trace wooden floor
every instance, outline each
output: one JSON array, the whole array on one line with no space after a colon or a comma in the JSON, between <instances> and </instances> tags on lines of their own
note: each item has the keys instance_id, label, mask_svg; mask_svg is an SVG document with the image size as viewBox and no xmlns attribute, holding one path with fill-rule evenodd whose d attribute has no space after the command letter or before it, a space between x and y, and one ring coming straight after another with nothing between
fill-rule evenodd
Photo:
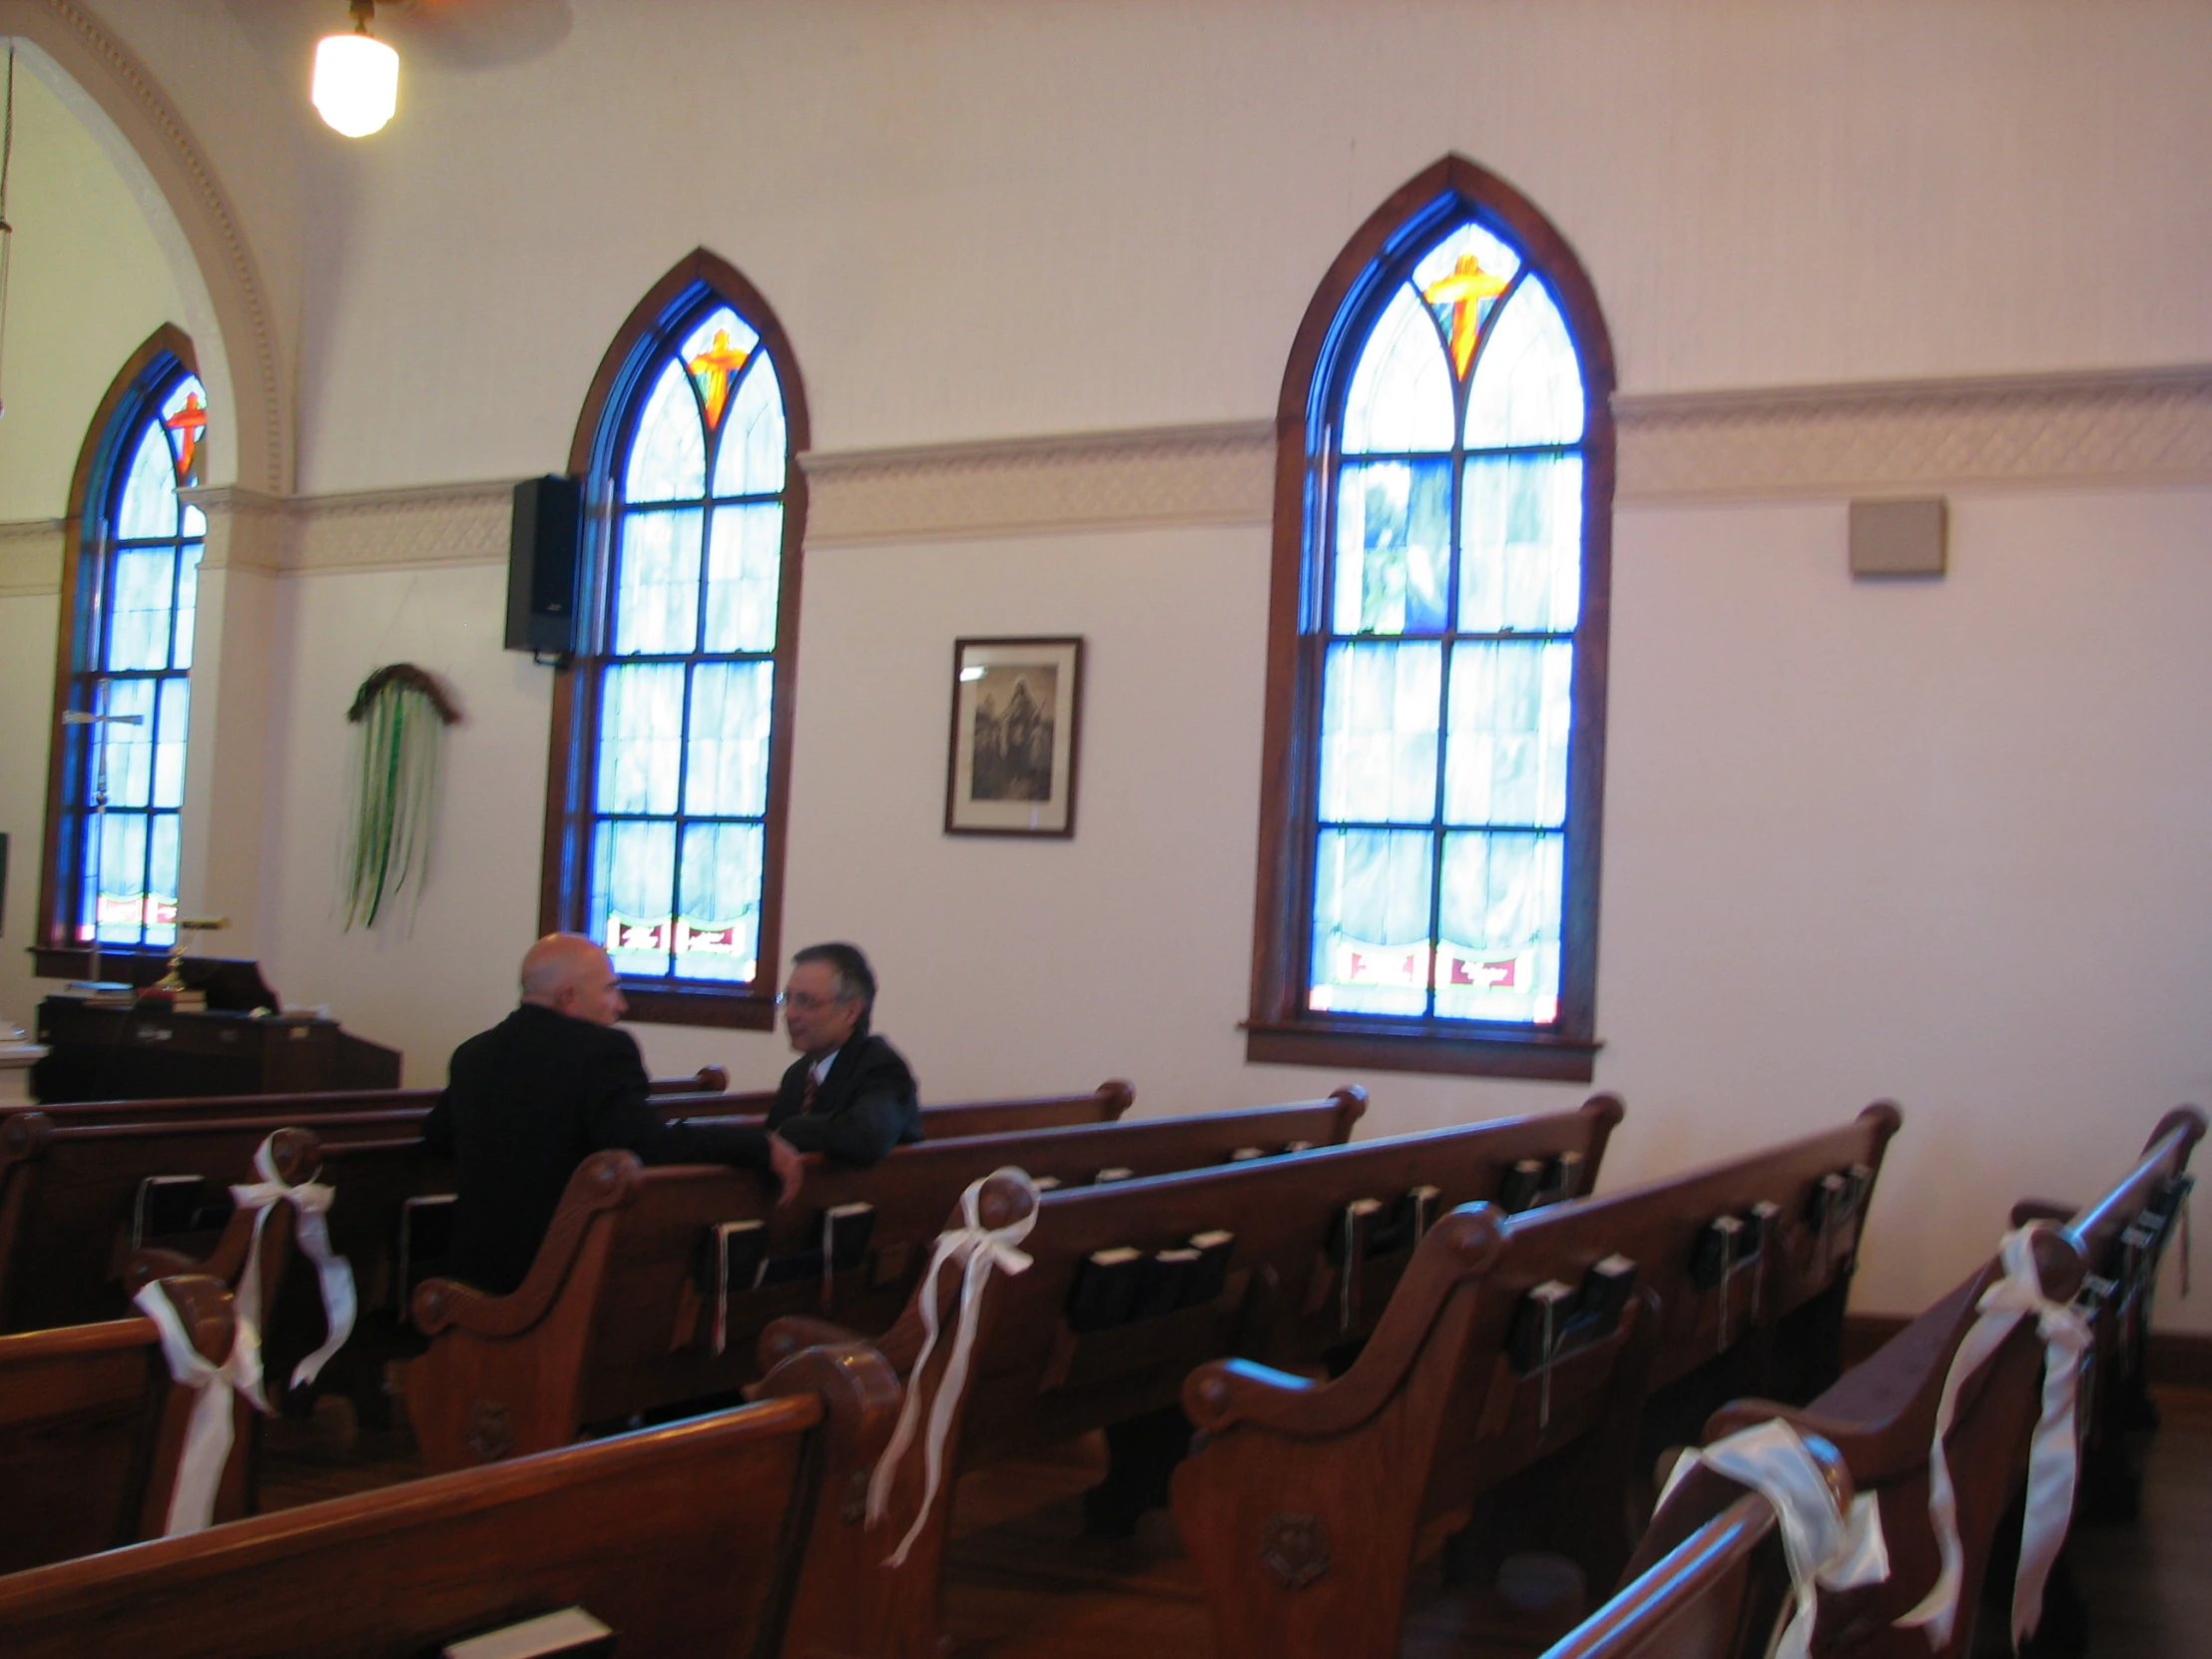
<instances>
[{"instance_id":1,"label":"wooden floor","mask_svg":"<svg viewBox=\"0 0 2212 1659\"><path fill-rule=\"evenodd\" d=\"M1104 1447L1094 1436L1050 1459L995 1469L963 1480L947 1567L946 1615L957 1659L1202 1659L1213 1646L1196 1580L1165 1511L1148 1514L1132 1541L1104 1541L1081 1536L1081 1493L1104 1472ZM2164 1426L2145 1448L2144 1513L2136 1523L2083 1530L2073 1541L2074 1566L2091 1616L2090 1659L2204 1659L2212 1654L2212 1392L2161 1391ZM1406 1659L1522 1659L1538 1653L1581 1615L1575 1591L1532 1561L1508 1585L1515 1595L1448 1588L1433 1567L1417 1579L1406 1622ZM263 1447L263 1508L277 1509L410 1478L420 1470L404 1425L380 1434L355 1434L346 1404L325 1399L309 1422L268 1422Z\"/></svg>"}]
</instances>

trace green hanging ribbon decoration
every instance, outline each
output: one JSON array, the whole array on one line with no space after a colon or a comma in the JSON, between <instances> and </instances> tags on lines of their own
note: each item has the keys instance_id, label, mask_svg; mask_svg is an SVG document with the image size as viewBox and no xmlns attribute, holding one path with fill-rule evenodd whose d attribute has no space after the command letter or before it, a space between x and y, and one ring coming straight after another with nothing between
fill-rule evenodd
<instances>
[{"instance_id":1,"label":"green hanging ribbon decoration","mask_svg":"<svg viewBox=\"0 0 2212 1659\"><path fill-rule=\"evenodd\" d=\"M356 778L354 821L346 859L344 928L373 926L385 904L412 878L417 901L427 873L437 792L442 731L460 720L459 711L435 678L416 666L402 663L378 669L361 685L346 719L361 729Z\"/></svg>"}]
</instances>

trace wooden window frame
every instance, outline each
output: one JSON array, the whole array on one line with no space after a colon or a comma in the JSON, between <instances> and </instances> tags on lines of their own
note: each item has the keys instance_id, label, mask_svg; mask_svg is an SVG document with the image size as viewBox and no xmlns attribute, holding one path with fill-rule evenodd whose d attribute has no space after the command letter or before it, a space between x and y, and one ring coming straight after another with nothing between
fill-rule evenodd
<instances>
[{"instance_id":1,"label":"wooden window frame","mask_svg":"<svg viewBox=\"0 0 2212 1659\"><path fill-rule=\"evenodd\" d=\"M1611 402L1615 378L1609 335L1586 272L1558 230L1513 187L1464 158L1449 156L1414 177L1377 210L1339 254L1311 302L1290 352L1277 412L1277 463L1251 1015L1245 1022L1248 1062L1588 1081L1596 1061L1595 1004L1615 439ZM1328 446L1359 351L1415 248L1426 248L1440 228L1470 216L1502 233L1545 277L1577 349L1585 388L1583 590L1572 690L1558 1017L1550 1026L1317 1012L1308 1008L1322 682L1322 636L1300 632L1331 527L1320 516Z\"/></svg>"},{"instance_id":2,"label":"wooden window frame","mask_svg":"<svg viewBox=\"0 0 2212 1659\"><path fill-rule=\"evenodd\" d=\"M63 841L63 824L77 798L72 788L87 792L91 728L63 726L62 715L71 710L82 671L84 578L99 567L98 531L107 511L94 492L112 490L130 433L122 429L121 416L158 370L167 379L169 362L198 377L194 343L182 329L164 322L132 354L105 393L88 428L72 476L63 531L63 555L38 908L32 953L34 974L43 978L82 979L90 972L91 951L70 939L70 894L76 865ZM150 984L166 970L168 947L102 944L102 974L133 984Z\"/></svg>"},{"instance_id":3,"label":"wooden window frame","mask_svg":"<svg viewBox=\"0 0 2212 1659\"><path fill-rule=\"evenodd\" d=\"M616 416L629 417L650 390L644 375L653 347L674 313L710 292L727 302L756 330L777 369L787 421L787 463L757 969L751 984L624 976L623 988L632 1019L647 1023L769 1030L775 1027L786 831L797 681L799 612L808 490L797 458L811 446L803 377L782 322L759 291L734 266L700 249L676 265L639 302L609 345L585 399L573 439L567 468L584 486L584 651L557 665L553 689L540 898L540 931L582 931L589 901L593 772L598 732L598 688L610 599L606 581L614 531L612 458L619 438Z\"/></svg>"}]
</instances>

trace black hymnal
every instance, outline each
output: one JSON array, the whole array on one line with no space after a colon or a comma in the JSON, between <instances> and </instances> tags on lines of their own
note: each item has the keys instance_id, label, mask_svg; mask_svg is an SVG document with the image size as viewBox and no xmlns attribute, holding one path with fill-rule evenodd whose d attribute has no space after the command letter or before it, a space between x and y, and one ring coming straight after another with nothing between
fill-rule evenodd
<instances>
[{"instance_id":1,"label":"black hymnal","mask_svg":"<svg viewBox=\"0 0 2212 1659\"><path fill-rule=\"evenodd\" d=\"M1738 1216L1728 1215L1715 1219L1699 1233L1692 1260L1693 1285L1700 1291L1710 1291L1721 1285L1728 1272L1747 1257L1746 1225Z\"/></svg>"},{"instance_id":2,"label":"black hymnal","mask_svg":"<svg viewBox=\"0 0 2212 1659\"><path fill-rule=\"evenodd\" d=\"M1078 1271L1068 1310L1069 1329L1079 1333L1093 1331L1124 1323L1130 1318L1143 1277L1144 1254L1133 1247L1119 1247L1091 1253Z\"/></svg>"},{"instance_id":3,"label":"black hymnal","mask_svg":"<svg viewBox=\"0 0 2212 1659\"><path fill-rule=\"evenodd\" d=\"M1185 1306L1193 1306L1214 1302L1224 1293L1236 1236L1232 1231L1214 1230L1195 1235L1188 1241L1189 1247L1197 1253L1198 1259L1191 1270L1184 1294Z\"/></svg>"},{"instance_id":4,"label":"black hymnal","mask_svg":"<svg viewBox=\"0 0 2212 1659\"><path fill-rule=\"evenodd\" d=\"M1040 1194L1047 1192L1059 1190L1063 1184L1058 1177L1048 1176L1032 1177L1032 1185Z\"/></svg>"},{"instance_id":5,"label":"black hymnal","mask_svg":"<svg viewBox=\"0 0 2212 1659\"><path fill-rule=\"evenodd\" d=\"M1185 1305L1191 1275L1200 1262L1200 1252L1185 1246L1157 1251L1143 1261L1130 1317L1134 1320L1150 1319L1174 1312Z\"/></svg>"},{"instance_id":6,"label":"black hymnal","mask_svg":"<svg viewBox=\"0 0 2212 1659\"><path fill-rule=\"evenodd\" d=\"M444 1646L441 1659L612 1659L616 1652L615 1631L580 1607L571 1607Z\"/></svg>"},{"instance_id":7,"label":"black hymnal","mask_svg":"<svg viewBox=\"0 0 2212 1659\"><path fill-rule=\"evenodd\" d=\"M1134 1169L1122 1166L1111 1166L1097 1170L1094 1176L1093 1185L1103 1185L1133 1179L1135 1175Z\"/></svg>"},{"instance_id":8,"label":"black hymnal","mask_svg":"<svg viewBox=\"0 0 2212 1659\"><path fill-rule=\"evenodd\" d=\"M1562 1153L1553 1161L1547 1188L1547 1201L1562 1201L1573 1197L1579 1192L1583 1175L1584 1155L1579 1151L1570 1150Z\"/></svg>"},{"instance_id":9,"label":"black hymnal","mask_svg":"<svg viewBox=\"0 0 2212 1659\"><path fill-rule=\"evenodd\" d=\"M1314 1149L1315 1143L1309 1140L1293 1140L1286 1143L1283 1149L1283 1154L1295 1154Z\"/></svg>"},{"instance_id":10,"label":"black hymnal","mask_svg":"<svg viewBox=\"0 0 2212 1659\"><path fill-rule=\"evenodd\" d=\"M1232 1164L1255 1160L1265 1156L1264 1149L1257 1146L1246 1146L1233 1149L1226 1161Z\"/></svg>"},{"instance_id":11,"label":"black hymnal","mask_svg":"<svg viewBox=\"0 0 2212 1659\"><path fill-rule=\"evenodd\" d=\"M147 1239L194 1231L194 1217L200 1209L205 1180L201 1175L158 1175L144 1178L139 1185L134 1206L132 1241L134 1249L141 1247Z\"/></svg>"},{"instance_id":12,"label":"black hymnal","mask_svg":"<svg viewBox=\"0 0 2212 1659\"><path fill-rule=\"evenodd\" d=\"M1436 1186L1424 1184L1408 1190L1399 1201L1401 1220L1408 1233L1407 1244L1417 1244L1436 1220L1440 1206L1441 1192Z\"/></svg>"},{"instance_id":13,"label":"black hymnal","mask_svg":"<svg viewBox=\"0 0 2212 1659\"><path fill-rule=\"evenodd\" d=\"M1842 1219L1847 1205L1849 1184L1847 1176L1840 1172L1832 1172L1821 1177L1808 1193L1806 1218L1809 1226L1816 1232L1826 1232L1832 1224Z\"/></svg>"},{"instance_id":14,"label":"black hymnal","mask_svg":"<svg viewBox=\"0 0 2212 1659\"><path fill-rule=\"evenodd\" d=\"M823 1250L833 1271L846 1271L862 1265L875 1220L875 1206L864 1202L855 1202L833 1207L825 1212L823 1220Z\"/></svg>"},{"instance_id":15,"label":"black hymnal","mask_svg":"<svg viewBox=\"0 0 2212 1659\"><path fill-rule=\"evenodd\" d=\"M1547 1363L1557 1351L1575 1311L1576 1292L1557 1280L1547 1280L1527 1291L1515 1308L1508 1334L1507 1356L1515 1370L1525 1376Z\"/></svg>"},{"instance_id":16,"label":"black hymnal","mask_svg":"<svg viewBox=\"0 0 2212 1659\"><path fill-rule=\"evenodd\" d=\"M1383 1208L1382 1201L1373 1198L1365 1198L1350 1203L1341 1211L1332 1227L1327 1246L1329 1260L1333 1266L1344 1267L1348 1262L1357 1263L1365 1259L1369 1251L1369 1237L1380 1224L1377 1220Z\"/></svg>"},{"instance_id":17,"label":"black hymnal","mask_svg":"<svg viewBox=\"0 0 2212 1659\"><path fill-rule=\"evenodd\" d=\"M727 1313L731 1295L754 1286L766 1245L766 1226L760 1219L713 1224L705 1233L706 1259L701 1288L715 1299L713 1353L720 1357L727 1348Z\"/></svg>"},{"instance_id":18,"label":"black hymnal","mask_svg":"<svg viewBox=\"0 0 2212 1659\"><path fill-rule=\"evenodd\" d=\"M1616 1329L1621 1315L1634 1288L1637 1272L1636 1263L1616 1252L1600 1260L1587 1271L1579 1297L1573 1322L1594 1340Z\"/></svg>"},{"instance_id":19,"label":"black hymnal","mask_svg":"<svg viewBox=\"0 0 2212 1659\"><path fill-rule=\"evenodd\" d=\"M1547 1172L1542 1160L1530 1158L1517 1161L1505 1172L1499 1187L1496 1202L1507 1214L1517 1214L1531 1207L1537 1200L1543 1188Z\"/></svg>"},{"instance_id":20,"label":"black hymnal","mask_svg":"<svg viewBox=\"0 0 2212 1659\"><path fill-rule=\"evenodd\" d=\"M423 1280L438 1274L450 1253L457 1194L435 1194L410 1197L401 1204L396 1254L396 1272L403 1318L410 1316L413 1289Z\"/></svg>"}]
</instances>

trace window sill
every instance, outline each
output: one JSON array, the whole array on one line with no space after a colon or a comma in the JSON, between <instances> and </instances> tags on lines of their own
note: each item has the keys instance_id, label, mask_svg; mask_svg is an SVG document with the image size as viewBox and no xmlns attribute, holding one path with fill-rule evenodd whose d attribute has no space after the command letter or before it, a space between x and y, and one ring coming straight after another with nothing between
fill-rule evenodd
<instances>
[{"instance_id":1,"label":"window sill","mask_svg":"<svg viewBox=\"0 0 2212 1659\"><path fill-rule=\"evenodd\" d=\"M1545 1031L1505 1032L1493 1028L1476 1036L1446 1027L1337 1021L1274 1022L1247 1020L1247 1063L1304 1065L1337 1069L1367 1069L1582 1082L1593 1079L1595 1055L1603 1043L1594 1039L1576 1039Z\"/></svg>"},{"instance_id":2,"label":"window sill","mask_svg":"<svg viewBox=\"0 0 2212 1659\"><path fill-rule=\"evenodd\" d=\"M664 980L645 981L625 980L621 989L628 1006L625 1022L634 1023L732 1028L768 1031L775 1028L777 1010L773 993L748 987L712 988L674 985Z\"/></svg>"},{"instance_id":3,"label":"window sill","mask_svg":"<svg viewBox=\"0 0 2212 1659\"><path fill-rule=\"evenodd\" d=\"M102 946L101 969L103 980L143 987L154 983L166 975L169 952L167 947ZM34 977L84 982L89 977L92 962L89 949L73 946L35 946L31 948Z\"/></svg>"}]
</instances>

